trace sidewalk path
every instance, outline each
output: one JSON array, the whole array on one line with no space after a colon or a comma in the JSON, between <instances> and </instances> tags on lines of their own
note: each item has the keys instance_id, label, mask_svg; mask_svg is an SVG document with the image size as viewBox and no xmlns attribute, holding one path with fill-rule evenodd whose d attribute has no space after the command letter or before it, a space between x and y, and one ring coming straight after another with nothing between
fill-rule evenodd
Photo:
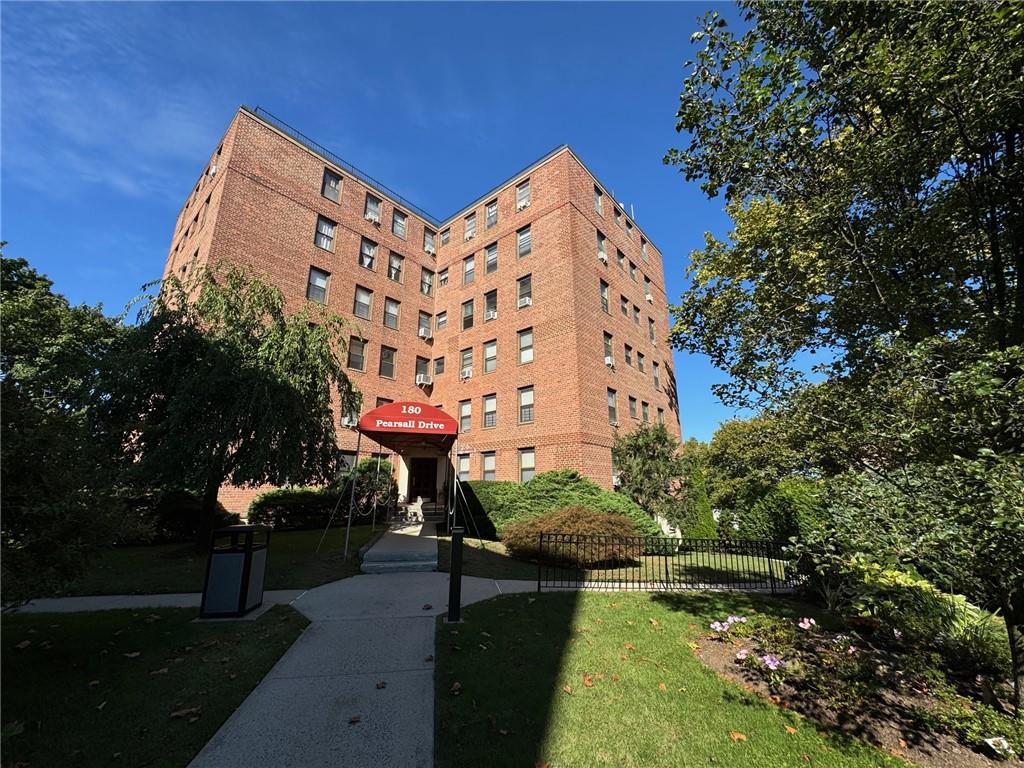
<instances>
[{"instance_id":1,"label":"sidewalk path","mask_svg":"<svg viewBox=\"0 0 1024 768\"><path fill-rule=\"evenodd\" d=\"M57 613L82 612L121 609L134 609L172 607L187 608L201 606L202 592L147 595L115 595L81 596L33 599L24 605L11 608L10 613ZM305 591L304 590L272 590L264 592L264 605L283 604L291 603Z\"/></svg>"},{"instance_id":2,"label":"sidewalk path","mask_svg":"<svg viewBox=\"0 0 1024 768\"><path fill-rule=\"evenodd\" d=\"M312 621L301 636L190 764L190 768L230 768L343 766L347 768L429 768L433 763L434 694L433 671L435 617L447 610L448 573L411 573L356 576L309 590L291 604ZM535 582L463 577L462 604L467 605L505 593L535 590Z\"/></svg>"}]
</instances>

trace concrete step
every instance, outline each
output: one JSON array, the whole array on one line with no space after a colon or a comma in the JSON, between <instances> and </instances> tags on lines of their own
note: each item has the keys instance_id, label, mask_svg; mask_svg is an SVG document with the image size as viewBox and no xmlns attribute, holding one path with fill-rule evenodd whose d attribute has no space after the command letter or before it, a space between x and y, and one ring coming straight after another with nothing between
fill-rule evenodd
<instances>
[{"instance_id":1,"label":"concrete step","mask_svg":"<svg viewBox=\"0 0 1024 768\"><path fill-rule=\"evenodd\" d=\"M437 570L436 556L433 560L420 560L388 561L384 560L370 561L364 561L361 566L361 572L369 574L407 572L428 572Z\"/></svg>"}]
</instances>

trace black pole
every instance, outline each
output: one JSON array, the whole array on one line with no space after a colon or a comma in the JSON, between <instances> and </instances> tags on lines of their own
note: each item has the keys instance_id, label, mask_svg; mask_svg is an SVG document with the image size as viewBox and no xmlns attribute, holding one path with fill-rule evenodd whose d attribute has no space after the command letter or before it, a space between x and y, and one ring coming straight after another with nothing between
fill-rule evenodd
<instances>
[{"instance_id":1,"label":"black pole","mask_svg":"<svg viewBox=\"0 0 1024 768\"><path fill-rule=\"evenodd\" d=\"M464 530L460 525L452 529L451 548L451 555L449 571L449 590L447 623L461 623L461 593L462 571L462 550Z\"/></svg>"}]
</instances>

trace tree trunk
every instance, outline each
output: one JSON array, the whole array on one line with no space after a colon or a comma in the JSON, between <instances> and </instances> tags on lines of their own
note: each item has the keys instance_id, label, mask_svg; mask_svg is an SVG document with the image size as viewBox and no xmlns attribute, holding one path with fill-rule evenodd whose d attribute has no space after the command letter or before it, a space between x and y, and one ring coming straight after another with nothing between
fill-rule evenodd
<instances>
[{"instance_id":1,"label":"tree trunk","mask_svg":"<svg viewBox=\"0 0 1024 768\"><path fill-rule=\"evenodd\" d=\"M1018 718L1023 717L1021 708L1024 683L1024 590L1006 595L1004 602L1004 616L1007 629L1011 655L1011 674L1013 685L1013 704L1015 713Z\"/></svg>"},{"instance_id":2,"label":"tree trunk","mask_svg":"<svg viewBox=\"0 0 1024 768\"><path fill-rule=\"evenodd\" d=\"M207 482L203 493L199 523L197 527L197 538L195 543L197 551L205 553L209 550L217 516L217 504L219 489L223 482L218 473L211 472L208 476Z\"/></svg>"}]
</instances>

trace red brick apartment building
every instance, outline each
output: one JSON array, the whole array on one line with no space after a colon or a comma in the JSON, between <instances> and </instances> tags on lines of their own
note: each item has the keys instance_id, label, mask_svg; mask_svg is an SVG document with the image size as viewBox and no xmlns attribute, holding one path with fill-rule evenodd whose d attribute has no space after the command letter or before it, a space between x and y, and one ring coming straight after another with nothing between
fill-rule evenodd
<instances>
[{"instance_id":1,"label":"red brick apartment building","mask_svg":"<svg viewBox=\"0 0 1024 768\"><path fill-rule=\"evenodd\" d=\"M629 431L643 421L662 421L677 438L680 432L661 253L568 146L559 147L443 221L437 221L266 112L241 107L179 214L164 274L186 275L200 265L239 264L261 274L282 290L290 306L314 300L353 322L347 355L348 372L363 394L363 412L390 401L411 400L439 406L461 424L454 465L461 479L524 480L549 469L574 468L607 488L613 485L611 447L616 430ZM396 463L400 492L407 497L435 498L447 470L438 459L403 455ZM339 414L339 449L354 453L356 414ZM224 489L222 500L231 511L243 511L256 490Z\"/></svg>"}]
</instances>

